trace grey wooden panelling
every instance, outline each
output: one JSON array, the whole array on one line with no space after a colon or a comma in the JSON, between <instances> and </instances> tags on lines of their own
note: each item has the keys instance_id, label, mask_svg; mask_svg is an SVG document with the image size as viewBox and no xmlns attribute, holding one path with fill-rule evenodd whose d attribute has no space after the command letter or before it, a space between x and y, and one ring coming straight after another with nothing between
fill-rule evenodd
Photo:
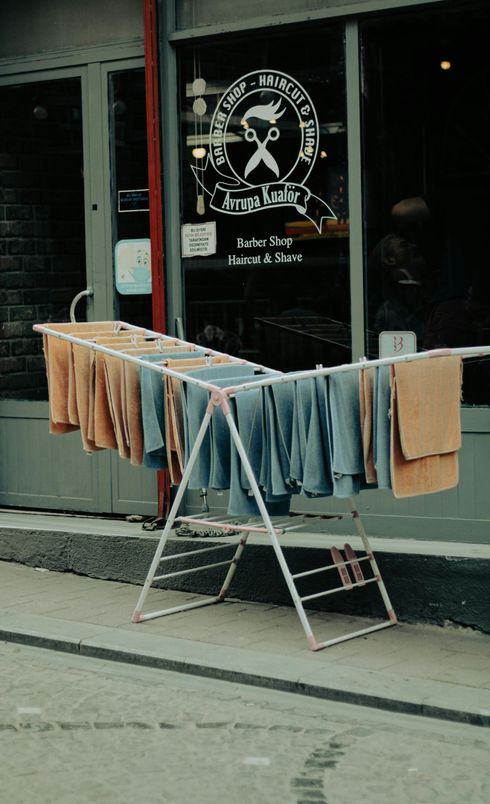
<instances>
[{"instance_id":1,"label":"grey wooden panelling","mask_svg":"<svg viewBox=\"0 0 490 804\"><path fill-rule=\"evenodd\" d=\"M155 473L140 467L131 467L129 462L108 451L87 455L83 452L78 432L57 436L49 435L46 403L0 403L0 505L105 513L155 515L157 498Z\"/></svg>"}]
</instances>

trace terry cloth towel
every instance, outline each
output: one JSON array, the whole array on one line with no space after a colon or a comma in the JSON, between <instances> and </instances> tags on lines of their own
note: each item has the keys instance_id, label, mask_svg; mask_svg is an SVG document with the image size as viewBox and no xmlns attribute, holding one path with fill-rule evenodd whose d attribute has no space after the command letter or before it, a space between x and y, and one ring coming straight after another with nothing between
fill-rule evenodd
<instances>
[{"instance_id":1,"label":"terry cloth towel","mask_svg":"<svg viewBox=\"0 0 490 804\"><path fill-rule=\"evenodd\" d=\"M264 409L266 447L268 458L267 478L264 487L268 495L277 496L290 495L292 491L290 465L291 461L292 429L294 402L294 393L293 382L262 387L262 402Z\"/></svg>"},{"instance_id":2,"label":"terry cloth towel","mask_svg":"<svg viewBox=\"0 0 490 804\"><path fill-rule=\"evenodd\" d=\"M191 451L204 417L210 396L207 390L186 382L183 386L184 429L185 433L185 465L187 465ZM216 409L213 414L211 421L212 423L206 432L196 461L190 475L189 488L194 489L209 488L211 464L211 428L216 429L222 424L227 428L221 409ZM194 377L205 382L216 384L219 379L228 380L223 387L234 384L235 378L240 377L250 378L254 372L254 365L225 364L196 369L187 372L188 376ZM218 424L213 423L214 417L222 417Z\"/></svg>"},{"instance_id":3,"label":"terry cloth towel","mask_svg":"<svg viewBox=\"0 0 490 804\"><path fill-rule=\"evenodd\" d=\"M181 482L184 466L185 435L184 430L184 417L182 405L182 381L171 376L165 375L165 436L168 466L171 484L176 485ZM199 367L209 367L213 365L233 362L226 356L206 357L205 352L196 351L196 355L204 355L201 357L178 359L173 358L164 360L165 365L170 369L185 373Z\"/></svg>"},{"instance_id":4,"label":"terry cloth towel","mask_svg":"<svg viewBox=\"0 0 490 804\"><path fill-rule=\"evenodd\" d=\"M148 368L140 367L141 412L142 416L144 450L143 463L147 468L162 469L167 467L165 436L165 421L164 376ZM175 351L171 349L166 351L144 355L144 359L153 362L163 362L167 356L175 355ZM189 358L197 353L194 351L181 351L180 356Z\"/></svg>"},{"instance_id":5,"label":"terry cloth towel","mask_svg":"<svg viewBox=\"0 0 490 804\"><path fill-rule=\"evenodd\" d=\"M141 406L140 374L138 365L131 362L123 361L123 370L124 397L126 406L126 415L128 438L128 445L130 453L130 461L132 465L138 466L143 463L144 451L144 441Z\"/></svg>"},{"instance_id":6,"label":"terry cloth towel","mask_svg":"<svg viewBox=\"0 0 490 804\"><path fill-rule=\"evenodd\" d=\"M230 400L230 409L236 425L246 454L249 460L255 478L258 483L265 444L262 409L263 395L261 389L257 388L249 391L239 392ZM251 486L235 445L231 443L230 486L229 504L227 513L232 516L240 516L245 515L256 516L261 514L256 501L250 490ZM270 515L275 516L288 514L291 494L275 497L270 493L266 495L264 490L260 489L262 498ZM279 376L275 372L266 376Z\"/></svg>"},{"instance_id":7,"label":"terry cloth towel","mask_svg":"<svg viewBox=\"0 0 490 804\"><path fill-rule=\"evenodd\" d=\"M356 371L333 374L327 377L327 398L328 402L327 417L329 440L331 452L330 459L332 471L334 495L343 498L353 496L359 492L364 474L364 462L360 421L359 388L359 382Z\"/></svg>"},{"instance_id":8,"label":"terry cloth towel","mask_svg":"<svg viewBox=\"0 0 490 804\"><path fill-rule=\"evenodd\" d=\"M64 403L67 395L67 386L64 393L62 391L63 383L59 383L56 378L55 365L55 361L50 351L50 342L54 342L56 339L43 334L43 349L45 361L48 390L49 410L49 432L52 434L62 434L75 431L79 429L78 425L72 425L66 422L55 421L53 416L65 415L68 421L68 412L60 414L60 402Z\"/></svg>"},{"instance_id":9,"label":"terry cloth towel","mask_svg":"<svg viewBox=\"0 0 490 804\"><path fill-rule=\"evenodd\" d=\"M105 373L107 398L116 438L118 452L121 458L130 458L130 451L128 445L128 440L127 424L125 420L125 404L123 378L124 374L124 366L121 358L111 355L105 354L103 358Z\"/></svg>"},{"instance_id":10,"label":"terry cloth towel","mask_svg":"<svg viewBox=\"0 0 490 804\"><path fill-rule=\"evenodd\" d=\"M327 424L327 414L325 388L325 377L316 377L310 384L311 403L310 410L310 418L307 431L303 475L302 494L308 497L329 496L333 494L332 468L330 462L330 449Z\"/></svg>"},{"instance_id":11,"label":"terry cloth towel","mask_svg":"<svg viewBox=\"0 0 490 804\"><path fill-rule=\"evenodd\" d=\"M137 466L143 464L144 450L144 439L141 408L140 372L138 365L127 361L123 361L124 367L123 381L124 385L124 396L126 408L126 416L128 439L128 445L130 452L130 463ZM137 348L125 351L125 353L138 357L144 351ZM145 351L148 353L148 344ZM161 352L159 348L155 353Z\"/></svg>"},{"instance_id":12,"label":"terry cloth towel","mask_svg":"<svg viewBox=\"0 0 490 804\"><path fill-rule=\"evenodd\" d=\"M113 419L113 412L109 404L106 374L107 374L104 362L104 354L90 349L89 405L88 424L88 437L100 448L110 448L117 449L118 445ZM108 347L115 351L122 351L130 347L137 339L136 335L128 336L127 331L121 331L117 337L97 337L93 339L95 343Z\"/></svg>"},{"instance_id":13,"label":"terry cloth towel","mask_svg":"<svg viewBox=\"0 0 490 804\"><path fill-rule=\"evenodd\" d=\"M77 333L77 337L84 340L106 343L113 348L113 344L128 343L137 336L128 334L128 331L120 331L118 334L114 333L107 334L94 331ZM77 379L74 365L73 352L71 348L71 358L69 364L68 408L71 423L78 423L77 391L76 386ZM93 402L95 384L94 377L94 360L92 356L89 358L90 368L89 391L89 416L88 433L90 439L94 440L93 423ZM85 351L90 351L88 347Z\"/></svg>"},{"instance_id":14,"label":"terry cloth towel","mask_svg":"<svg viewBox=\"0 0 490 804\"><path fill-rule=\"evenodd\" d=\"M113 415L109 401L104 358L104 352L93 352L92 357L93 386L94 390L93 397L93 411L89 410L89 434L93 431L93 438L97 446L117 449L118 445L114 428ZM123 352L140 358L148 353L162 356L156 342L150 341L139 347L134 345L134 340L127 342L122 337L118 344L97 339L99 344L108 346L112 349ZM131 435L127 412L125 412L126 431L131 441ZM143 342L142 338L138 338L137 343ZM133 427L137 426L136 419L133 423ZM139 373L138 375L138 388L139 386ZM131 453L131 442L129 447ZM125 361L124 365L128 365Z\"/></svg>"},{"instance_id":15,"label":"terry cloth towel","mask_svg":"<svg viewBox=\"0 0 490 804\"><path fill-rule=\"evenodd\" d=\"M375 375L375 368L367 368L359 371L359 385L360 413L365 475L367 483L372 484L377 483L377 476L374 463L373 440L373 390Z\"/></svg>"},{"instance_id":16,"label":"terry cloth towel","mask_svg":"<svg viewBox=\"0 0 490 804\"><path fill-rule=\"evenodd\" d=\"M456 486L458 482L458 450L461 444L460 415L461 375L461 360L457 357L426 358L404 364L391 365L391 463L392 484L394 496L400 498L438 492Z\"/></svg>"},{"instance_id":17,"label":"terry cloth towel","mask_svg":"<svg viewBox=\"0 0 490 804\"><path fill-rule=\"evenodd\" d=\"M391 489L391 471L390 467L391 455L391 437L390 433L391 421L391 411L390 370L388 366L380 366L375 369L373 396L373 456L378 488L383 489Z\"/></svg>"},{"instance_id":18,"label":"terry cloth towel","mask_svg":"<svg viewBox=\"0 0 490 804\"><path fill-rule=\"evenodd\" d=\"M76 344L71 344L71 348L73 368L73 381L72 385L75 395L77 415L79 422L80 431L83 448L86 452L92 452L97 451L102 448L97 446L95 442L89 435L89 415L91 388L91 352L87 347Z\"/></svg>"},{"instance_id":19,"label":"terry cloth towel","mask_svg":"<svg viewBox=\"0 0 490 804\"><path fill-rule=\"evenodd\" d=\"M406 459L412 459L434 454L453 452L461 448L461 434L460 411L462 375L462 360L456 356L448 356L408 362L393 365L393 373L396 390L397 409L400 437L403 454Z\"/></svg>"},{"instance_id":20,"label":"terry cloth towel","mask_svg":"<svg viewBox=\"0 0 490 804\"><path fill-rule=\"evenodd\" d=\"M303 482L304 469L304 465L306 454L306 446L310 419L311 415L312 393L311 389L312 377L304 380L299 380L293 384L294 388L294 403L290 470L291 482L302 486Z\"/></svg>"},{"instance_id":21,"label":"terry cloth towel","mask_svg":"<svg viewBox=\"0 0 490 804\"><path fill-rule=\"evenodd\" d=\"M45 334L43 334L43 343L48 383L50 418L53 425L71 425L68 410L68 398L69 366L71 358L70 342ZM78 324L61 324L49 323L45 326L57 331L78 336L84 332L96 329L100 331L107 330L114 328L114 322L106 322L102 324L86 323L82 322ZM66 432L71 431L77 427L69 427ZM55 432L61 432L60 427Z\"/></svg>"}]
</instances>

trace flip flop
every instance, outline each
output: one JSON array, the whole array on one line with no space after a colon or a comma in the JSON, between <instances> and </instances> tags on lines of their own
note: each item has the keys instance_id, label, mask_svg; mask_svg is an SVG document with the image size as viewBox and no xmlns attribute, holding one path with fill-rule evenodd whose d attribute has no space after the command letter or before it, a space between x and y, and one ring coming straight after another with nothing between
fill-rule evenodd
<instances>
[{"instance_id":1,"label":"flip flop","mask_svg":"<svg viewBox=\"0 0 490 804\"><path fill-rule=\"evenodd\" d=\"M361 585L365 585L365 581L363 573L360 564L358 563L356 554L350 545L347 542L344 546L345 553L348 560L352 561L354 562L350 565L354 576L355 582Z\"/></svg>"},{"instance_id":2,"label":"flip flop","mask_svg":"<svg viewBox=\"0 0 490 804\"><path fill-rule=\"evenodd\" d=\"M345 565L345 561L337 547L332 547L330 550L333 562L338 566L338 570L343 586L348 589L352 589L352 581L346 566Z\"/></svg>"}]
</instances>

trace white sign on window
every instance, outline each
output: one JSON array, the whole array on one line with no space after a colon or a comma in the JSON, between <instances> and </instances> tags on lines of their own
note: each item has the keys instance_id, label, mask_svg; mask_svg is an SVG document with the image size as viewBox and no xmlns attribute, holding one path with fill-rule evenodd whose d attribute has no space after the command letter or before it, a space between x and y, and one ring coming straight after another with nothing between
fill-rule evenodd
<instances>
[{"instance_id":1,"label":"white sign on window","mask_svg":"<svg viewBox=\"0 0 490 804\"><path fill-rule=\"evenodd\" d=\"M151 259L150 239L131 239L117 241L115 248L115 282L117 291L124 295L150 294L152 292Z\"/></svg>"},{"instance_id":2,"label":"white sign on window","mask_svg":"<svg viewBox=\"0 0 490 804\"><path fill-rule=\"evenodd\" d=\"M407 354L414 354L417 350L417 341L416 334L411 331L384 331L379 334L379 358L392 357Z\"/></svg>"},{"instance_id":3,"label":"white sign on window","mask_svg":"<svg viewBox=\"0 0 490 804\"><path fill-rule=\"evenodd\" d=\"M199 224L184 224L182 227L182 257L189 257L216 254L216 221Z\"/></svg>"}]
</instances>

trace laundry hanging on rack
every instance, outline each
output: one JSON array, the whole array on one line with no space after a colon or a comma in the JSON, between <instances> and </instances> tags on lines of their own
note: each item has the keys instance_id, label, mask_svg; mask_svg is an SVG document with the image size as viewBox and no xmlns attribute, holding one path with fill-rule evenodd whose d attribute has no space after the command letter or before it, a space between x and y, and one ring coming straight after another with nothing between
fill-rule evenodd
<instances>
[{"instance_id":1,"label":"laundry hanging on rack","mask_svg":"<svg viewBox=\"0 0 490 804\"><path fill-rule=\"evenodd\" d=\"M336 496L348 498L367 488L392 488L395 497L415 496L451 488L458 481L458 451L461 445L460 402L462 373L460 356L446 356L382 365L316 371L305 377L283 374L245 362L135 327L105 323L48 325L56 335L43 332L50 401L50 428L55 434L80 429L83 448L89 452L111 447L134 464L159 469L169 466L172 485L179 484L209 403L213 387L228 389L230 411L265 502L283 512L295 493L308 497ZM214 408L188 487L230 490L229 513L257 513L249 479L237 454L220 404ZM271 380L246 390L240 388L265 375ZM281 383L272 381L280 374Z\"/></svg>"}]
</instances>

